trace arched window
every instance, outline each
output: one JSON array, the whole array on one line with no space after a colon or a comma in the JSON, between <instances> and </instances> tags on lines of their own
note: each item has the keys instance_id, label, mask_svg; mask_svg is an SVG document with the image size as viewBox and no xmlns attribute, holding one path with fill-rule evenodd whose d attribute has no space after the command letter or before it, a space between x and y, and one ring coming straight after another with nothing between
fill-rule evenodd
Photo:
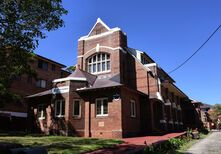
<instances>
[{"instance_id":1,"label":"arched window","mask_svg":"<svg viewBox=\"0 0 221 154\"><path fill-rule=\"evenodd\" d=\"M96 54L92 56L87 59L87 68L89 73L96 74L100 73L109 72L111 68L109 67L111 67L110 64L110 55L106 53L99 53L97 54Z\"/></svg>"}]
</instances>

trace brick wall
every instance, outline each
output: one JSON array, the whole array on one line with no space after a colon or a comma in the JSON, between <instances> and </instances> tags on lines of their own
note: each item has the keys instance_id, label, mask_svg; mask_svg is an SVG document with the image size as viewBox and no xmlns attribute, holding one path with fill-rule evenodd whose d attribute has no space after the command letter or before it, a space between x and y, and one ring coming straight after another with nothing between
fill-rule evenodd
<instances>
[{"instance_id":1,"label":"brick wall","mask_svg":"<svg viewBox=\"0 0 221 154\"><path fill-rule=\"evenodd\" d=\"M33 63L31 63L32 68L36 71L38 80L39 79L42 79L47 81L47 85L46 88L41 88L36 86L36 81L32 76L31 80L28 81L28 75L22 75L20 79L13 82L11 88L9 89L13 92L23 96L26 96L49 89L52 87L52 82L54 79L61 78L63 73L63 76L67 76L69 74L61 70L61 66L57 65L56 66L55 71L52 71L52 64L55 64L47 61L45 62L48 62L48 70L44 70L40 68L38 68L38 59L37 57Z\"/></svg>"},{"instance_id":2,"label":"brick wall","mask_svg":"<svg viewBox=\"0 0 221 154\"><path fill-rule=\"evenodd\" d=\"M114 32L107 35L101 36L95 36L97 37L91 39L81 40L78 43L78 66L79 68L84 70L87 71L87 58L97 53L97 46L99 43L99 52L106 53L110 54L111 66L111 71L110 73L106 73L98 74L100 76L106 75L113 76L119 75L120 73L121 66L120 65L120 55L122 51L119 51L122 49L119 49L127 46L127 39L123 32L119 31L114 31Z\"/></svg>"},{"instance_id":3,"label":"brick wall","mask_svg":"<svg viewBox=\"0 0 221 154\"><path fill-rule=\"evenodd\" d=\"M85 104L86 106L84 115L89 120L85 119L85 132L91 130L89 134L89 131L88 134L92 137L107 138L120 138L122 137L121 116L121 100L115 100L113 99L113 95L120 92L119 89L116 88L112 89L105 89L105 94L103 89L99 90L89 92L89 90L85 96L83 94L81 95L84 99ZM108 116L96 116L96 101L94 101L98 98L108 98Z\"/></svg>"},{"instance_id":4,"label":"brick wall","mask_svg":"<svg viewBox=\"0 0 221 154\"><path fill-rule=\"evenodd\" d=\"M37 55L35 59L31 64L33 70L34 69L36 71L37 75L37 79L42 79L47 81L46 88L37 87L36 84L37 80L33 78L35 77L29 78L28 75L23 75L19 78L13 82L10 88L11 91L23 97L30 95L47 90L52 88L52 81L55 79L68 76L69 74L68 72L61 70L62 66L57 64L58 63L54 63L47 60L45 60L43 61L48 62L48 70L44 70L40 68L38 68L38 61L39 59L43 60L41 57L40 59ZM20 100L22 101L14 102L12 102L4 106L1 110L17 112L26 112L27 110L27 105L24 101L24 99ZM56 65L55 66L55 70L53 72L52 69L52 64Z\"/></svg>"},{"instance_id":5,"label":"brick wall","mask_svg":"<svg viewBox=\"0 0 221 154\"><path fill-rule=\"evenodd\" d=\"M146 115L141 115L141 110L140 108L141 104L140 99L140 95L136 92L135 91L123 88L122 88L121 92L122 106L122 123L123 135L124 137L135 136L139 135L141 130L141 121L140 116L144 116ZM131 117L131 106L130 102L131 100L135 101L136 107L136 117Z\"/></svg>"}]
</instances>

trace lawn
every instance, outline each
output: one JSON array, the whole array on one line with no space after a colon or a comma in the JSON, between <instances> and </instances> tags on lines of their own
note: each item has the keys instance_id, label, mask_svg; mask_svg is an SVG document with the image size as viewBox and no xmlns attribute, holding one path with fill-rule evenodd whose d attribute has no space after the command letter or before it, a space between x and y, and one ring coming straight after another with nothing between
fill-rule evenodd
<instances>
[{"instance_id":1,"label":"lawn","mask_svg":"<svg viewBox=\"0 0 221 154\"><path fill-rule=\"evenodd\" d=\"M59 153L60 154L67 154L72 153L74 154L81 153L98 149L106 147L113 147L114 145L122 143L123 142L119 140L107 139L101 139L89 138L75 137L55 136L44 136L40 137L26 136L22 137L12 136L7 136L3 137L0 137L0 142L4 142L17 143L21 144L26 147L30 147L43 146L47 149L49 154Z\"/></svg>"}]
</instances>

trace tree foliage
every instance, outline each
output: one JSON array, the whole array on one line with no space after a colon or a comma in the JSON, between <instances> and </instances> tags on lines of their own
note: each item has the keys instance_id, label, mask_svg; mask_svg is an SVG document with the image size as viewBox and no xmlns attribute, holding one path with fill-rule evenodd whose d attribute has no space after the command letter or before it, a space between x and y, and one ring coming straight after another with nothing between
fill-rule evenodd
<instances>
[{"instance_id":1,"label":"tree foliage","mask_svg":"<svg viewBox=\"0 0 221 154\"><path fill-rule=\"evenodd\" d=\"M221 115L221 104L218 104L214 105L214 107L212 108L213 109L208 112L210 116L213 121L216 121L218 116Z\"/></svg>"},{"instance_id":2,"label":"tree foliage","mask_svg":"<svg viewBox=\"0 0 221 154\"><path fill-rule=\"evenodd\" d=\"M61 17L68 12L61 6L62 0L0 0L0 103L7 100L7 98L11 98L11 94L9 90L10 86L12 82L16 77L26 73L27 74L35 75L35 72L31 68L29 64L33 57L33 51L37 48L39 39L44 39L46 36L44 32L51 31L63 26L64 22Z\"/></svg>"},{"instance_id":3,"label":"tree foliage","mask_svg":"<svg viewBox=\"0 0 221 154\"><path fill-rule=\"evenodd\" d=\"M76 66L70 66L66 68L66 72L67 71L71 73L75 71L76 70Z\"/></svg>"}]
</instances>

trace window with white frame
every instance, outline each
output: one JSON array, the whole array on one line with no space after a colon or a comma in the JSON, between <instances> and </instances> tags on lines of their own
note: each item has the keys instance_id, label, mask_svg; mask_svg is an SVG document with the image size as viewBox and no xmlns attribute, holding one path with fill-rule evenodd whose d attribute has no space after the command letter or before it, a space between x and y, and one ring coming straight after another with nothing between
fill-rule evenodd
<instances>
[{"instance_id":1,"label":"window with white frame","mask_svg":"<svg viewBox=\"0 0 221 154\"><path fill-rule=\"evenodd\" d=\"M136 104L134 100L130 100L130 107L131 111L130 109L131 113L131 117L136 117Z\"/></svg>"},{"instance_id":2,"label":"window with white frame","mask_svg":"<svg viewBox=\"0 0 221 154\"><path fill-rule=\"evenodd\" d=\"M37 115L39 119L45 119L46 111L46 105L44 104L40 104L39 103L37 112L38 114Z\"/></svg>"},{"instance_id":3,"label":"window with white frame","mask_svg":"<svg viewBox=\"0 0 221 154\"><path fill-rule=\"evenodd\" d=\"M81 101L79 99L75 99L74 101L73 99L73 116L76 117L80 117L81 115Z\"/></svg>"},{"instance_id":4,"label":"window with white frame","mask_svg":"<svg viewBox=\"0 0 221 154\"><path fill-rule=\"evenodd\" d=\"M96 54L92 56L87 59L87 69L89 73L96 74L110 71L111 67L110 60L110 55L106 53L100 53Z\"/></svg>"},{"instance_id":5,"label":"window with white frame","mask_svg":"<svg viewBox=\"0 0 221 154\"><path fill-rule=\"evenodd\" d=\"M56 100L55 103L55 116L58 117L64 117L65 113L65 100Z\"/></svg>"},{"instance_id":6,"label":"window with white frame","mask_svg":"<svg viewBox=\"0 0 221 154\"><path fill-rule=\"evenodd\" d=\"M108 98L100 98L96 99L96 116L107 116L108 114Z\"/></svg>"}]
</instances>

